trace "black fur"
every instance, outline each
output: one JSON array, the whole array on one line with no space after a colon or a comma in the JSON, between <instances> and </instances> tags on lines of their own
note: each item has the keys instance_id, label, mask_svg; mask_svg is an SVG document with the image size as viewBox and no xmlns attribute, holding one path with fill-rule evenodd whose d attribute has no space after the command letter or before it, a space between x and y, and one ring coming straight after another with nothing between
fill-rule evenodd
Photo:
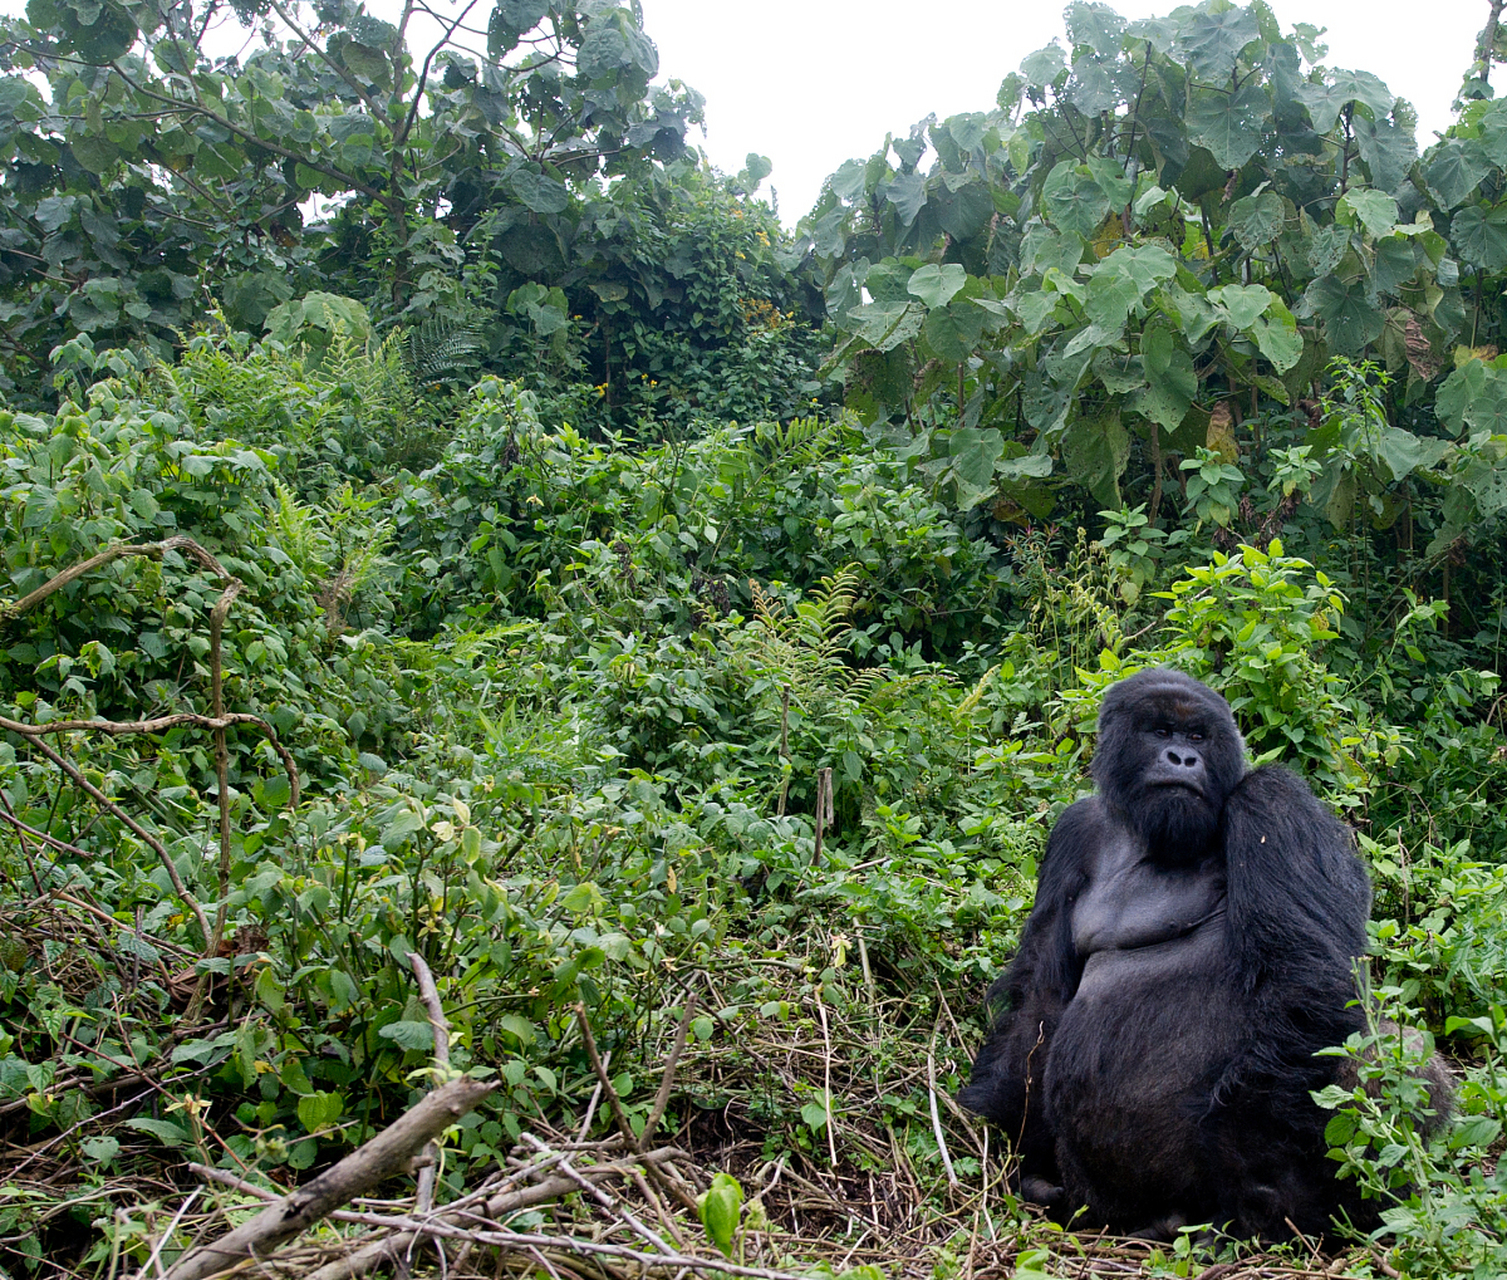
<instances>
[{"instance_id":1,"label":"black fur","mask_svg":"<svg viewBox=\"0 0 1507 1280\"><path fill-rule=\"evenodd\" d=\"M1323 1233L1336 1211L1367 1222L1375 1212L1334 1176L1322 1136L1326 1117L1309 1095L1335 1078L1335 1059L1312 1056L1361 1028L1352 963L1365 949L1371 889L1348 832L1295 775L1275 766L1247 772L1243 743L1225 699L1188 676L1157 668L1113 685L1104 699L1092 772L1099 792L1067 809L1050 835L1034 905L1014 961L988 993L994 1020L960 1100L1004 1129L1020 1154L1022 1192L1117 1231L1164 1236L1180 1224L1209 1222L1248 1237Z\"/></svg>"}]
</instances>

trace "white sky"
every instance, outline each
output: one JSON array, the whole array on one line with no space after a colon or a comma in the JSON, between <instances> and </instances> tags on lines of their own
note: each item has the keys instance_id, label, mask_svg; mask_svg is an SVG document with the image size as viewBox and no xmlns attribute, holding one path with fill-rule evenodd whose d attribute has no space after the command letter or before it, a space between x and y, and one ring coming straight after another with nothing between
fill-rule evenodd
<instances>
[{"instance_id":1,"label":"white sky","mask_svg":"<svg viewBox=\"0 0 1507 1280\"><path fill-rule=\"evenodd\" d=\"M914 123L934 111L938 117L991 108L1001 79L1032 52L1065 33L1059 0L756 0L643 0L646 30L660 50L661 78L678 78L706 97L707 136L695 138L718 168L736 174L751 150L771 158L774 168L761 193L777 190L782 220L791 225L814 204L824 178L848 158L872 155L888 131L903 136ZM1416 106L1420 149L1451 122L1450 106L1487 15L1486 0L1270 0L1284 30L1301 21L1328 28L1326 65L1371 71ZM1111 7L1130 19L1169 12L1178 0L1110 0ZM400 0L366 0L369 13L395 18ZM231 53L245 35L230 21L223 36ZM0 12L20 13L25 0L0 0ZM1499 93L1507 92L1507 66L1492 76ZM415 23L414 49L428 33ZM455 0L430 0L443 13Z\"/></svg>"}]
</instances>

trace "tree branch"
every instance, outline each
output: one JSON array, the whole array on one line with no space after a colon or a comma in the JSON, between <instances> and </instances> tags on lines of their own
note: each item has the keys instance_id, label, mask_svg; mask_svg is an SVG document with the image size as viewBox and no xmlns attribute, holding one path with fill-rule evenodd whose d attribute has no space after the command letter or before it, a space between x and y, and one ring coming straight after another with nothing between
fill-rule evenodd
<instances>
[{"instance_id":1,"label":"tree branch","mask_svg":"<svg viewBox=\"0 0 1507 1280\"><path fill-rule=\"evenodd\" d=\"M387 1179L404 1171L415 1154L480 1103L496 1085L462 1078L439 1087L377 1136L302 1187L270 1205L263 1212L211 1244L187 1251L166 1273L164 1280L202 1280L246 1262L256 1263L270 1251L302 1233L335 1209Z\"/></svg>"}]
</instances>

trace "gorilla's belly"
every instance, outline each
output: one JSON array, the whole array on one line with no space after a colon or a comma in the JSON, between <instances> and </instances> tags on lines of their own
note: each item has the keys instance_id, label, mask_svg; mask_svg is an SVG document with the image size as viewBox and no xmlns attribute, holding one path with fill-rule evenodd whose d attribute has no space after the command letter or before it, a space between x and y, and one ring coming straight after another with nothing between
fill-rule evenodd
<instances>
[{"instance_id":1,"label":"gorilla's belly","mask_svg":"<svg viewBox=\"0 0 1507 1280\"><path fill-rule=\"evenodd\" d=\"M1196 1197L1205 1174L1188 1156L1202 1147L1198 1131L1215 1085L1236 1051L1236 1030L1242 1022L1239 1003L1222 975L1224 919L1222 909L1181 935L1150 946L1096 951L1087 961L1078 989L1067 1007L1053 1039L1044 1082L1045 1102L1067 1164L1079 1164L1093 1171L1094 1180L1143 1185L1164 1197L1180 1190Z\"/></svg>"}]
</instances>

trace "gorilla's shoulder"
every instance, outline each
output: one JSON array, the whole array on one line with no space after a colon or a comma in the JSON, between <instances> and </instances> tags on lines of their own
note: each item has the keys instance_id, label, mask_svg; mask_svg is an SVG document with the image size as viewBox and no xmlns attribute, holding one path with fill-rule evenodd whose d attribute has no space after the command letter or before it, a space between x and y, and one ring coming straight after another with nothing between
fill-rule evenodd
<instances>
[{"instance_id":1,"label":"gorilla's shoulder","mask_svg":"<svg viewBox=\"0 0 1507 1280\"><path fill-rule=\"evenodd\" d=\"M1349 847L1354 844L1350 832L1327 807L1316 798L1306 782L1292 770L1280 764L1267 764L1246 774L1226 798L1225 817L1271 822L1297 823L1310 828L1317 826L1324 835Z\"/></svg>"},{"instance_id":2,"label":"gorilla's shoulder","mask_svg":"<svg viewBox=\"0 0 1507 1280\"><path fill-rule=\"evenodd\" d=\"M1365 922L1370 910L1370 881L1356 848L1353 832L1317 797L1297 774L1279 765L1267 765L1246 775L1228 797L1221 822L1228 874L1241 896L1271 922L1287 915L1310 923L1288 927L1339 942L1346 957L1361 952L1365 945Z\"/></svg>"},{"instance_id":3,"label":"gorilla's shoulder","mask_svg":"<svg viewBox=\"0 0 1507 1280\"><path fill-rule=\"evenodd\" d=\"M1050 866L1057 874L1065 871L1067 867L1080 865L1101 840L1109 819L1109 809L1103 798L1096 794L1079 799L1061 813L1051 831L1043 861L1044 868Z\"/></svg>"}]
</instances>

